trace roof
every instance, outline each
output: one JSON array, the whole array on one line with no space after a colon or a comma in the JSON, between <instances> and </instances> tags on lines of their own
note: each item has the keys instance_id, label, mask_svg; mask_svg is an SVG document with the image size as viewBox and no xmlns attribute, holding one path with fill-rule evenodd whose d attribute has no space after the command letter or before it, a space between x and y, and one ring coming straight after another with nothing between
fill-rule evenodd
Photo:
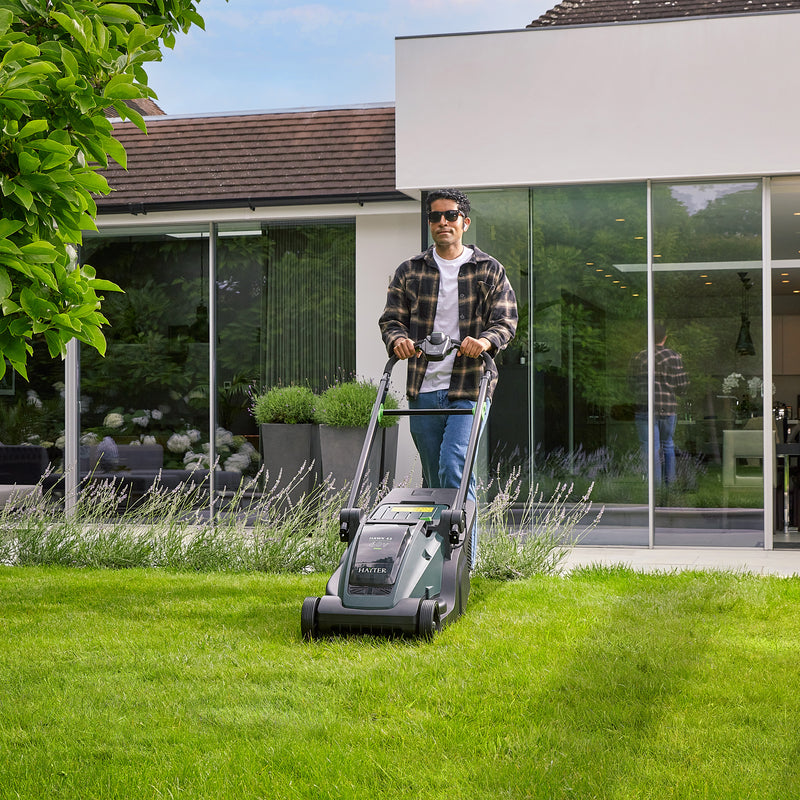
<instances>
[{"instance_id":1,"label":"roof","mask_svg":"<svg viewBox=\"0 0 800 800\"><path fill-rule=\"evenodd\" d=\"M113 193L97 199L98 213L196 208L276 205L406 198L395 187L395 111L393 105L332 109L312 109L280 112L186 117L158 116L147 120L147 136L129 122L114 123L115 134L128 153L128 171L111 162L105 173Z\"/></svg>"},{"instance_id":2,"label":"roof","mask_svg":"<svg viewBox=\"0 0 800 800\"><path fill-rule=\"evenodd\" d=\"M143 116L147 116L164 115L165 113L158 105L155 101L149 98L135 98L126 100L125 104ZM104 111L106 117L111 118L118 118L119 116L116 110L113 106L108 106Z\"/></svg>"},{"instance_id":3,"label":"roof","mask_svg":"<svg viewBox=\"0 0 800 800\"><path fill-rule=\"evenodd\" d=\"M721 15L731 15L800 10L800 0L566 0L538 17L527 28L573 25L580 25Z\"/></svg>"}]
</instances>

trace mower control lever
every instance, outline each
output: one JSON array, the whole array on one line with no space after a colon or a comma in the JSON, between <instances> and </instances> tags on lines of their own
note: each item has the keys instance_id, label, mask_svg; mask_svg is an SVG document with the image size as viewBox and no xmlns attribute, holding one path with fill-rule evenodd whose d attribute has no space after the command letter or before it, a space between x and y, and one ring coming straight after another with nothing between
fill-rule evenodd
<instances>
[{"instance_id":1,"label":"mower control lever","mask_svg":"<svg viewBox=\"0 0 800 800\"><path fill-rule=\"evenodd\" d=\"M453 340L441 331L434 331L425 338L415 343L415 348L422 352L430 361L441 361L453 351L458 349L461 343Z\"/></svg>"}]
</instances>

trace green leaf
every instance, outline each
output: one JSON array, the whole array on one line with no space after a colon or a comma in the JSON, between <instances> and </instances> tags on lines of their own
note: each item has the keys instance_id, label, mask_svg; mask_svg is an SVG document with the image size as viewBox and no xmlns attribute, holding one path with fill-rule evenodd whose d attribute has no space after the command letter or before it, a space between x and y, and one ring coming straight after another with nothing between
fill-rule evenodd
<instances>
[{"instance_id":1,"label":"green leaf","mask_svg":"<svg viewBox=\"0 0 800 800\"><path fill-rule=\"evenodd\" d=\"M33 207L34 202L32 193L25 187L15 182L13 193L19 200L24 207L29 210Z\"/></svg>"},{"instance_id":2,"label":"green leaf","mask_svg":"<svg viewBox=\"0 0 800 800\"><path fill-rule=\"evenodd\" d=\"M89 279L89 286L93 289L103 291L113 291L120 292L124 291L115 283L104 279L95 279Z\"/></svg>"},{"instance_id":3,"label":"green leaf","mask_svg":"<svg viewBox=\"0 0 800 800\"><path fill-rule=\"evenodd\" d=\"M147 133L146 124L142 116L134 109L126 105L120 101L114 103L115 108L119 111L121 118L125 119L126 118L130 119L143 133Z\"/></svg>"},{"instance_id":4,"label":"green leaf","mask_svg":"<svg viewBox=\"0 0 800 800\"><path fill-rule=\"evenodd\" d=\"M20 230L24 225L23 221L18 220L4 219L0 219L0 240L4 239Z\"/></svg>"},{"instance_id":5,"label":"green leaf","mask_svg":"<svg viewBox=\"0 0 800 800\"><path fill-rule=\"evenodd\" d=\"M21 173L31 173L36 172L39 168L41 163L39 158L35 155L29 152L24 151L19 154L18 161Z\"/></svg>"},{"instance_id":6,"label":"green leaf","mask_svg":"<svg viewBox=\"0 0 800 800\"><path fill-rule=\"evenodd\" d=\"M13 14L10 10L6 9L0 9L0 35L5 34L11 26L13 22L14 18Z\"/></svg>"},{"instance_id":7,"label":"green leaf","mask_svg":"<svg viewBox=\"0 0 800 800\"><path fill-rule=\"evenodd\" d=\"M56 331L48 329L43 332L48 348L48 352L52 358L65 355L66 349L61 338Z\"/></svg>"},{"instance_id":8,"label":"green leaf","mask_svg":"<svg viewBox=\"0 0 800 800\"><path fill-rule=\"evenodd\" d=\"M129 83L117 83L113 85L109 84L103 89L103 97L110 99L134 99L142 97L142 92L140 88Z\"/></svg>"},{"instance_id":9,"label":"green leaf","mask_svg":"<svg viewBox=\"0 0 800 800\"><path fill-rule=\"evenodd\" d=\"M102 19L109 22L128 22L141 24L142 21L140 17L133 9L128 6L114 3L108 3L100 6L98 11Z\"/></svg>"},{"instance_id":10,"label":"green leaf","mask_svg":"<svg viewBox=\"0 0 800 800\"><path fill-rule=\"evenodd\" d=\"M77 59L71 50L62 44L61 47L61 59L63 64L71 76L80 76L80 68Z\"/></svg>"},{"instance_id":11,"label":"green leaf","mask_svg":"<svg viewBox=\"0 0 800 800\"><path fill-rule=\"evenodd\" d=\"M31 59L35 58L40 55L40 51L38 47L28 42L18 42L10 47L0 63L4 66L7 64L17 62L27 62Z\"/></svg>"},{"instance_id":12,"label":"green leaf","mask_svg":"<svg viewBox=\"0 0 800 800\"><path fill-rule=\"evenodd\" d=\"M110 136L97 137L101 145L105 150L123 169L127 169L127 155L122 144Z\"/></svg>"},{"instance_id":13,"label":"green leaf","mask_svg":"<svg viewBox=\"0 0 800 800\"><path fill-rule=\"evenodd\" d=\"M36 61L28 64L15 71L13 78L14 80L21 76L30 76L35 77L59 72L59 68L51 62L47 61Z\"/></svg>"},{"instance_id":14,"label":"green leaf","mask_svg":"<svg viewBox=\"0 0 800 800\"><path fill-rule=\"evenodd\" d=\"M58 23L69 35L73 36L85 51L90 51L90 46L89 37L80 22L59 11L50 11L50 17Z\"/></svg>"},{"instance_id":15,"label":"green leaf","mask_svg":"<svg viewBox=\"0 0 800 800\"><path fill-rule=\"evenodd\" d=\"M43 119L38 119L27 122L19 132L18 137L22 139L47 130L48 128L48 122Z\"/></svg>"},{"instance_id":16,"label":"green leaf","mask_svg":"<svg viewBox=\"0 0 800 800\"><path fill-rule=\"evenodd\" d=\"M33 149L70 155L74 154L76 148L64 145L58 141L53 137L48 138L32 140L27 145Z\"/></svg>"},{"instance_id":17,"label":"green leaf","mask_svg":"<svg viewBox=\"0 0 800 800\"><path fill-rule=\"evenodd\" d=\"M53 322L63 328L68 328L77 331L81 330L80 322L74 319L69 315L64 313L60 313L53 316Z\"/></svg>"},{"instance_id":18,"label":"green leaf","mask_svg":"<svg viewBox=\"0 0 800 800\"><path fill-rule=\"evenodd\" d=\"M42 93L30 89L16 88L12 88L3 91L0 99L6 99L28 101L45 101L46 99Z\"/></svg>"},{"instance_id":19,"label":"green leaf","mask_svg":"<svg viewBox=\"0 0 800 800\"><path fill-rule=\"evenodd\" d=\"M83 333L88 341L101 355L105 355L106 349L106 341L104 336L98 326L83 324Z\"/></svg>"},{"instance_id":20,"label":"green leaf","mask_svg":"<svg viewBox=\"0 0 800 800\"><path fill-rule=\"evenodd\" d=\"M143 25L135 25L130 34L127 41L127 48L129 53L133 53L143 45L148 43L158 36L150 33L151 30Z\"/></svg>"},{"instance_id":21,"label":"green leaf","mask_svg":"<svg viewBox=\"0 0 800 800\"><path fill-rule=\"evenodd\" d=\"M96 193L108 193L109 187L107 180L105 177L95 172L87 170L73 173L74 180L89 191Z\"/></svg>"},{"instance_id":22,"label":"green leaf","mask_svg":"<svg viewBox=\"0 0 800 800\"><path fill-rule=\"evenodd\" d=\"M42 298L29 287L24 287L20 293L20 304L25 313L34 320L38 320L42 317L48 317L55 312L55 308Z\"/></svg>"},{"instance_id":23,"label":"green leaf","mask_svg":"<svg viewBox=\"0 0 800 800\"><path fill-rule=\"evenodd\" d=\"M4 268L0 267L0 300L4 300L9 297L13 289L11 280L7 272Z\"/></svg>"}]
</instances>

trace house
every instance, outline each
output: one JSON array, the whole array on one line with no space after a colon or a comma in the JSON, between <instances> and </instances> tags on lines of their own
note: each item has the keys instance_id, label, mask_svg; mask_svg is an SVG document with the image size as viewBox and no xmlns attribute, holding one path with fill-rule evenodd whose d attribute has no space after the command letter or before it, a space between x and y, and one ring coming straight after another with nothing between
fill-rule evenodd
<instances>
[{"instance_id":1,"label":"house","mask_svg":"<svg viewBox=\"0 0 800 800\"><path fill-rule=\"evenodd\" d=\"M386 359L374 324L392 270L426 242L419 204L430 189L453 184L469 191L474 210L470 239L503 261L518 293L522 323L516 339L498 360L501 378L485 440L485 464L505 477L516 468L547 494L565 480L606 508L602 522L585 541L655 547L681 544L768 548L798 545L796 494L800 392L800 228L800 168L793 136L800 114L792 99L800 71L798 2L579 0L560 4L520 30L397 39L397 103L383 106L192 117L150 116L147 137L125 122L115 126L129 153L129 171L109 170L113 194L98 201L100 235L87 236L82 257L129 290L105 306L113 323L106 363L87 352L81 365L82 427L142 437L155 427L180 439L166 457L178 462L195 456L182 437L210 439L209 407L225 432L247 434L246 387L300 379L318 385L343 372L375 377ZM652 388L646 406L637 406L629 375L633 356L656 346L656 324L667 324L669 346L680 353L690 380L674 414L675 476L664 472L655 439L655 367L641 381ZM463 76L438 101L436 114L453 121L450 159L429 147L431 110L424 86L432 62L455 62ZM413 451L406 438L399 468L413 470ZM209 381L220 389L209 404Z\"/></svg>"}]
</instances>

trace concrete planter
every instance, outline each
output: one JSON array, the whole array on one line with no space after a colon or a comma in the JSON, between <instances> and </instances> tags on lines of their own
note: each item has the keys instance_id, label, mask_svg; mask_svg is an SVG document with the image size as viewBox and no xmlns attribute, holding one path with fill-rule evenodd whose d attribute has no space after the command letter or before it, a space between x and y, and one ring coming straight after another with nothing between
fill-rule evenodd
<instances>
[{"instance_id":1,"label":"concrete planter","mask_svg":"<svg viewBox=\"0 0 800 800\"><path fill-rule=\"evenodd\" d=\"M346 484L352 484L367 431L367 427L346 428L323 425L319 425L319 438L323 476L331 475L335 488L340 489ZM387 474L390 484L394 482L396 470L398 434L399 426L378 429L367 466L366 481L375 487ZM383 448L383 465L381 461L381 452Z\"/></svg>"},{"instance_id":2,"label":"concrete planter","mask_svg":"<svg viewBox=\"0 0 800 800\"><path fill-rule=\"evenodd\" d=\"M264 423L259 426L262 456L264 468L268 475L267 480L268 487L278 486L276 490L283 489L293 482L302 469L303 473L289 493L290 502L297 503L301 497L311 491L321 478L318 426L313 424L293 424Z\"/></svg>"}]
</instances>

